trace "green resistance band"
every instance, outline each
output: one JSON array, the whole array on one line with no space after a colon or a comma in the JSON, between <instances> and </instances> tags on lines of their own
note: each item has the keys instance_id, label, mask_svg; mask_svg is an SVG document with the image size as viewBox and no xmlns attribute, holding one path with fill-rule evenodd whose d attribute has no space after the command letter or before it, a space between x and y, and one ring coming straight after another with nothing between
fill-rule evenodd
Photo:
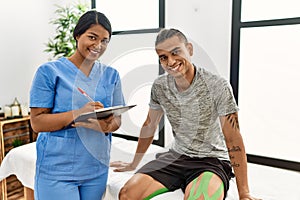
<instances>
[{"instance_id":1,"label":"green resistance band","mask_svg":"<svg viewBox=\"0 0 300 200\"><path fill-rule=\"evenodd\" d=\"M162 194L169 191L167 188L162 188L158 190L151 194L147 197L142 200L149 200L154 197L160 194Z\"/></svg>"},{"instance_id":2,"label":"green resistance band","mask_svg":"<svg viewBox=\"0 0 300 200\"><path fill-rule=\"evenodd\" d=\"M217 191L210 197L208 194L208 189L209 183L214 173L206 171L208 172L204 172L198 188L196 190L196 194L194 194L196 185L199 178L199 177L193 180L193 184L189 195L188 200L197 200L203 193L204 199L205 200L218 200L218 199L222 194L224 190L224 184L222 183L219 187Z\"/></svg>"}]
</instances>

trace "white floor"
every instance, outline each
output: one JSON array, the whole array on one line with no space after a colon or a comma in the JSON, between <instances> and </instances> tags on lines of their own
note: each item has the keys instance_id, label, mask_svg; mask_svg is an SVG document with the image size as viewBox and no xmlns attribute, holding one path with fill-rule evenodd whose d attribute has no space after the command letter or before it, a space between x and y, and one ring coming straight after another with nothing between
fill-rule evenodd
<instances>
[{"instance_id":1,"label":"white floor","mask_svg":"<svg viewBox=\"0 0 300 200\"><path fill-rule=\"evenodd\" d=\"M261 165L249 164L248 171L250 187L252 194L265 200L300 200L300 172L285 170Z\"/></svg>"}]
</instances>

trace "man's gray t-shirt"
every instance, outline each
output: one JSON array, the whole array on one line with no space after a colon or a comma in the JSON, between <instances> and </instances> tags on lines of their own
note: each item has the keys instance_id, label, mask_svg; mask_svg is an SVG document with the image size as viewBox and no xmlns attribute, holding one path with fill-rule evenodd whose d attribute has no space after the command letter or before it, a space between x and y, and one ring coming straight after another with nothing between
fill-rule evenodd
<instances>
[{"instance_id":1,"label":"man's gray t-shirt","mask_svg":"<svg viewBox=\"0 0 300 200\"><path fill-rule=\"evenodd\" d=\"M229 158L219 118L219 116L224 116L231 113L237 112L238 108L232 93L232 89L227 80L219 76L213 74L202 68L195 68L196 70L195 76L189 88L183 92L179 92L176 87L175 81L172 76L167 74L159 76L154 82L151 91L150 109L163 109L172 127L174 136L174 140L172 144L171 149L181 154L184 154L193 157L216 157L223 160L229 160Z\"/></svg>"}]
</instances>

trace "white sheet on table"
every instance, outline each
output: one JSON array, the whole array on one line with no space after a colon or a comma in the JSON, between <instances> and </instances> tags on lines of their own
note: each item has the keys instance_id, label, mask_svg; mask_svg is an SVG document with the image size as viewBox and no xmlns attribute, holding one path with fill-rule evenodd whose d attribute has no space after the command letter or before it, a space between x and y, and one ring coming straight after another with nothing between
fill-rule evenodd
<instances>
[{"instance_id":1,"label":"white sheet on table","mask_svg":"<svg viewBox=\"0 0 300 200\"><path fill-rule=\"evenodd\" d=\"M33 189L34 187L35 165L36 157L36 153L35 142L20 146L9 151L8 153L3 160L1 164L0 171L0 180L1 180L11 175L16 175L19 181L26 187Z\"/></svg>"},{"instance_id":2,"label":"white sheet on table","mask_svg":"<svg viewBox=\"0 0 300 200\"><path fill-rule=\"evenodd\" d=\"M130 162L133 158L136 148L138 142L126 140L119 138L113 138L111 157L111 161L121 160L126 162ZM110 169L109 173L109 177L107 189L107 193L104 200L118 200L118 194L121 188L134 173L136 171L128 172L113 172L113 169ZM151 145L147 151L147 153L144 157L141 163L139 164L138 168L144 164L155 158L155 154L159 152L167 151L167 149L160 147L156 145ZM160 199L168 200L183 199L184 195L180 188L178 190L159 195L151 199L154 200L162 200ZM233 178L230 182L232 186L228 192L228 196L227 196L226 200L237 200L237 191L235 181Z\"/></svg>"},{"instance_id":3,"label":"white sheet on table","mask_svg":"<svg viewBox=\"0 0 300 200\"><path fill-rule=\"evenodd\" d=\"M265 200L280 200L278 199L300 200L300 194L299 190L300 180L300 173L298 172L248 163L248 169L249 185L251 193L256 197L259 197ZM25 186L33 189L34 185L35 164L36 156L36 152L35 143L31 143L13 149L6 155L1 164L0 169L0 180L14 174L22 183ZM111 161L120 160L131 162L136 148L137 142L114 137L113 137L111 157ZM110 172L105 200L116 200L120 189L128 179L132 176L134 172L128 172L118 173L114 172L110 168ZM175 191L163 194L153 198L153 200L158 200L162 199L166 200L183 199L183 194L180 189ZM165 151L163 148L152 144L139 167L143 164L155 158L155 154L158 152ZM230 188L228 194L227 200L237 200L237 191L235 181L234 179L230 181Z\"/></svg>"}]
</instances>

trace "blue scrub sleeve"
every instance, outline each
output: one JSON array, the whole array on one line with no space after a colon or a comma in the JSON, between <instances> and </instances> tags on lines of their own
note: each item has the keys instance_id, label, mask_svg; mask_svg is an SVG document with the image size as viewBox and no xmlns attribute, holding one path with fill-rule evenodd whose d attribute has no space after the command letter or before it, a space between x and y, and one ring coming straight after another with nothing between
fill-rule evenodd
<instances>
[{"instance_id":1,"label":"blue scrub sleeve","mask_svg":"<svg viewBox=\"0 0 300 200\"><path fill-rule=\"evenodd\" d=\"M122 90L122 86L121 81L119 75L118 73L116 83L113 95L113 106L121 105L125 105L125 102Z\"/></svg>"},{"instance_id":2,"label":"blue scrub sleeve","mask_svg":"<svg viewBox=\"0 0 300 200\"><path fill-rule=\"evenodd\" d=\"M31 88L30 93L30 107L31 107L52 108L53 106L54 97L55 93L55 77L54 77L52 72L46 64L38 69L34 77Z\"/></svg>"}]
</instances>

